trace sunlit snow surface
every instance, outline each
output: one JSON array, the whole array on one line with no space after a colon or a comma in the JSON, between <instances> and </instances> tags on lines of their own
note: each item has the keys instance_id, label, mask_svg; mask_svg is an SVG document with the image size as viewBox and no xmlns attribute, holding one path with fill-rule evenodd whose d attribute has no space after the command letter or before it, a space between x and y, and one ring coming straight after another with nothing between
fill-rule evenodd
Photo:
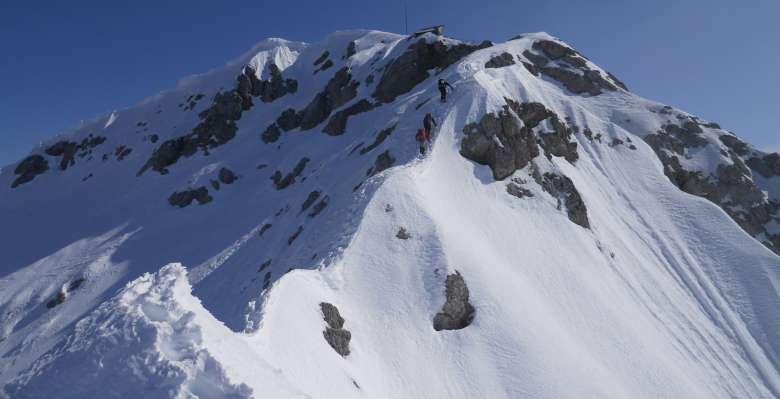
<instances>
[{"instance_id":1,"label":"sunlit snow surface","mask_svg":"<svg viewBox=\"0 0 780 399\"><path fill-rule=\"evenodd\" d=\"M656 155L640 138L666 124L668 116L653 112L664 106L621 90L592 97L572 95L554 81L532 76L522 65L485 70L485 61L505 51L518 55L547 34L534 34L475 52L441 73L456 88L447 104L438 103L435 75L391 103L349 118L346 134L333 137L314 130L285 132L277 143L264 144L258 136L286 108L302 109L342 65L350 65L353 78L361 83L355 101L369 97L382 73L375 71L411 45L404 36L372 31L345 31L312 45L269 38L223 69L184 79L177 88L84 124L34 149L36 153L64 137L78 141L90 134L108 137L91 160L80 159L64 172L50 161L51 170L12 190L13 167L2 168L0 189L0 384L9 398L159 397L242 398L763 398L780 397L780 258L742 230L717 205L682 192L668 180ZM579 160L573 165L561 158L536 158L539 169L559 171L572 179L587 205L591 230L572 223L524 169L516 173L535 197L520 199L506 194L506 182L495 182L488 167L477 165L459 155L463 126L503 107L506 98L539 102L573 124L604 135L602 144L577 134ZM209 152L178 160L167 175L137 172L161 142L190 132L216 91L232 89L244 65L251 64L263 80L270 61L299 83L297 92L243 112L236 139ZM444 278L458 270L467 282L476 314L473 324L463 330L434 332L432 320L444 302ZM222 166L238 174L237 182L211 191L212 203L173 209L166 200L173 191L208 184ZM337 305L352 335L350 355L343 359L324 341L320 301ZM418 158L414 134L427 111L439 121L434 149L426 158ZM277 169L287 174L303 156L312 159L296 183L277 191L269 178ZM708 148L684 161L689 169L709 171L720 155ZM329 197L329 206L314 218L300 206L314 189ZM365 182L368 169L385 149L396 158L395 166ZM371 143L379 130L395 125L395 130L382 145L362 156L354 147ZM313 62L326 50L335 66L315 74ZM100 158L122 144L134 149L124 160ZM178 105L197 92L206 95L191 111ZM764 178L759 183L767 192L780 192L779 182ZM630 139L637 149L607 145L613 138ZM61 291L68 293L62 303L49 310L45 305ZM356 40L357 54L344 60L348 42ZM402 226L412 235L407 241L395 238ZM290 245L287 241L301 225L304 232ZM272 285L263 291L264 277L270 270ZM86 279L78 289L67 289L78 278ZM717 140L717 132L705 129L708 140Z\"/></svg>"}]
</instances>

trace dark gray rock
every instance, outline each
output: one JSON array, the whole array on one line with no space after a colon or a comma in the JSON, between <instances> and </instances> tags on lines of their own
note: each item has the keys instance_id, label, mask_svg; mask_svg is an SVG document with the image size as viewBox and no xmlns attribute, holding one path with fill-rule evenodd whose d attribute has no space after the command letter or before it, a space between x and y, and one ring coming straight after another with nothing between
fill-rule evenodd
<instances>
[{"instance_id":1,"label":"dark gray rock","mask_svg":"<svg viewBox=\"0 0 780 399\"><path fill-rule=\"evenodd\" d=\"M329 57L330 53L327 51L326 51L323 53L315 60L314 65L316 66L320 64L325 61Z\"/></svg>"},{"instance_id":2,"label":"dark gray rock","mask_svg":"<svg viewBox=\"0 0 780 399\"><path fill-rule=\"evenodd\" d=\"M485 68L499 68L514 65L515 63L514 57L508 52L503 53L492 57L489 61L485 63Z\"/></svg>"},{"instance_id":3,"label":"dark gray rock","mask_svg":"<svg viewBox=\"0 0 780 399\"><path fill-rule=\"evenodd\" d=\"M534 53L528 50L523 51L523 56L527 59L537 68L541 68L546 66L549 62L547 58L543 56Z\"/></svg>"},{"instance_id":4,"label":"dark gray rock","mask_svg":"<svg viewBox=\"0 0 780 399\"><path fill-rule=\"evenodd\" d=\"M263 102L271 102L289 93L297 92L297 81L283 78L280 69L274 64L269 64L268 68L271 76L269 80L259 80L254 70L247 66L237 78L236 88L232 90L218 93L214 96L211 106L199 114L201 121L191 133L165 141L155 150L150 158L139 171L138 175L143 174L146 170L151 169L163 174L168 173L167 167L176 163L180 158L194 155L198 150L207 151L225 144L233 139L238 129L235 122L241 118L242 112L248 110L253 106L252 97L260 97ZM273 131L264 137L264 140L273 138Z\"/></svg>"},{"instance_id":5,"label":"dark gray rock","mask_svg":"<svg viewBox=\"0 0 780 399\"><path fill-rule=\"evenodd\" d=\"M562 205L566 207L568 218L574 223L586 228L590 228L587 212L587 208L575 186L571 180L567 176L550 173L546 173L542 176L535 172L534 177L543 189L557 199L559 210Z\"/></svg>"},{"instance_id":6,"label":"dark gray rock","mask_svg":"<svg viewBox=\"0 0 780 399\"><path fill-rule=\"evenodd\" d=\"M132 152L132 148L130 148L124 145L120 145L120 146L116 148L114 154L117 160L117 161L121 161Z\"/></svg>"},{"instance_id":7,"label":"dark gray rock","mask_svg":"<svg viewBox=\"0 0 780 399\"><path fill-rule=\"evenodd\" d=\"M552 156L564 157L568 162L573 163L578 159L578 155L577 150L578 146L576 142L572 142L573 131L554 114L549 117L554 130L551 132L545 132L541 133L541 137L542 141L541 145L548 159Z\"/></svg>"},{"instance_id":8,"label":"dark gray rock","mask_svg":"<svg viewBox=\"0 0 780 399\"><path fill-rule=\"evenodd\" d=\"M272 176L271 178L275 185L278 190L284 189L295 182L297 177L302 173L306 165L310 160L309 158L305 157L298 162L292 171L283 177L281 172L277 170Z\"/></svg>"},{"instance_id":9,"label":"dark gray rock","mask_svg":"<svg viewBox=\"0 0 780 399\"><path fill-rule=\"evenodd\" d=\"M433 326L436 331L447 330L457 330L465 328L471 324L475 315L475 310L469 301L469 290L462 276L457 271L447 276L445 283L445 290L446 300L441 312L437 313L433 320Z\"/></svg>"},{"instance_id":10,"label":"dark gray rock","mask_svg":"<svg viewBox=\"0 0 780 399\"><path fill-rule=\"evenodd\" d=\"M530 63L523 61L522 64L531 74L535 76L539 76L539 71L537 67Z\"/></svg>"},{"instance_id":11,"label":"dark gray rock","mask_svg":"<svg viewBox=\"0 0 780 399\"><path fill-rule=\"evenodd\" d=\"M748 166L763 176L768 178L775 176L780 176L780 154L776 153L772 153L761 157L751 157L747 162Z\"/></svg>"},{"instance_id":12,"label":"dark gray rock","mask_svg":"<svg viewBox=\"0 0 780 399\"><path fill-rule=\"evenodd\" d=\"M284 131L289 131L293 129L298 128L301 124L303 116L300 112L298 112L291 108L289 108L282 112L276 121L276 125Z\"/></svg>"},{"instance_id":13,"label":"dark gray rock","mask_svg":"<svg viewBox=\"0 0 780 399\"><path fill-rule=\"evenodd\" d=\"M48 309L51 309L65 302L66 296L65 292L61 291L54 297L54 298L48 301L46 305Z\"/></svg>"},{"instance_id":14,"label":"dark gray rock","mask_svg":"<svg viewBox=\"0 0 780 399\"><path fill-rule=\"evenodd\" d=\"M342 59L347 59L353 56L357 52L356 43L355 41L350 41L350 42L347 47L347 48L346 52Z\"/></svg>"},{"instance_id":15,"label":"dark gray rock","mask_svg":"<svg viewBox=\"0 0 780 399\"><path fill-rule=\"evenodd\" d=\"M266 223L260 228L258 235L261 236L268 230L272 227L272 224Z\"/></svg>"},{"instance_id":16,"label":"dark gray rock","mask_svg":"<svg viewBox=\"0 0 780 399\"><path fill-rule=\"evenodd\" d=\"M379 155L376 159L373 167L370 168L367 173L367 176L371 177L387 169L392 166L395 162L395 158L390 154L389 149Z\"/></svg>"},{"instance_id":17,"label":"dark gray rock","mask_svg":"<svg viewBox=\"0 0 780 399\"><path fill-rule=\"evenodd\" d=\"M31 181L38 175L45 173L49 169L48 162L43 156L36 154L27 157L18 164L14 170L14 174L18 175L11 185L11 189Z\"/></svg>"},{"instance_id":18,"label":"dark gray rock","mask_svg":"<svg viewBox=\"0 0 780 399\"><path fill-rule=\"evenodd\" d=\"M219 170L218 175L218 177L219 181L225 184L231 184L237 180L237 178L235 174L229 169L225 167L223 167Z\"/></svg>"},{"instance_id":19,"label":"dark gray rock","mask_svg":"<svg viewBox=\"0 0 780 399\"><path fill-rule=\"evenodd\" d=\"M345 320L340 314L338 308L330 303L322 302L320 306L323 316L323 318L328 325L330 327L334 329L342 329L344 325Z\"/></svg>"},{"instance_id":20,"label":"dark gray rock","mask_svg":"<svg viewBox=\"0 0 780 399\"><path fill-rule=\"evenodd\" d=\"M396 235L396 238L403 240L407 240L412 237L411 236L411 235L405 228L401 227L398 231Z\"/></svg>"},{"instance_id":21,"label":"dark gray rock","mask_svg":"<svg viewBox=\"0 0 780 399\"><path fill-rule=\"evenodd\" d=\"M301 212L305 211L307 209L316 202L321 193L320 192L315 190L310 192L307 197L303 203L301 207Z\"/></svg>"},{"instance_id":22,"label":"dark gray rock","mask_svg":"<svg viewBox=\"0 0 780 399\"><path fill-rule=\"evenodd\" d=\"M335 64L331 61L333 60L328 59L317 69L314 72L314 74L316 74L322 71L324 71L332 67Z\"/></svg>"},{"instance_id":23,"label":"dark gray rock","mask_svg":"<svg viewBox=\"0 0 780 399\"><path fill-rule=\"evenodd\" d=\"M303 226L299 226L297 230L288 238L288 246L292 245L292 244L300 235L303 231Z\"/></svg>"},{"instance_id":24,"label":"dark gray rock","mask_svg":"<svg viewBox=\"0 0 780 399\"><path fill-rule=\"evenodd\" d=\"M735 136L731 135L722 135L718 137L722 143L727 147L733 151L738 155L743 156L747 155L749 151L749 147L748 144L742 141Z\"/></svg>"},{"instance_id":25,"label":"dark gray rock","mask_svg":"<svg viewBox=\"0 0 780 399\"><path fill-rule=\"evenodd\" d=\"M327 135L336 136L343 134L346 129L348 118L355 115L372 110L373 109L378 106L378 104L374 104L365 99L363 99L342 110L337 112L331 116L327 124L323 130Z\"/></svg>"},{"instance_id":26,"label":"dark gray rock","mask_svg":"<svg viewBox=\"0 0 780 399\"><path fill-rule=\"evenodd\" d=\"M629 91L628 87L620 80L614 75L611 73L607 71L606 73L609 79L617 86L623 89L624 90Z\"/></svg>"},{"instance_id":27,"label":"dark gray rock","mask_svg":"<svg viewBox=\"0 0 780 399\"><path fill-rule=\"evenodd\" d=\"M193 201L197 201L199 205L203 205L212 201L214 199L209 195L208 190L204 185L196 189L191 189L179 192L174 192L168 199L169 205L183 208L190 205Z\"/></svg>"},{"instance_id":28,"label":"dark gray rock","mask_svg":"<svg viewBox=\"0 0 780 399\"><path fill-rule=\"evenodd\" d=\"M275 142L279 139L281 135L281 131L277 124L273 123L267 127L265 131L261 134L261 138L263 142L267 143L271 143Z\"/></svg>"},{"instance_id":29,"label":"dark gray rock","mask_svg":"<svg viewBox=\"0 0 780 399\"><path fill-rule=\"evenodd\" d=\"M601 85L599 85L596 75L590 74L591 75L581 74L568 70L556 67L545 67L540 69L541 73L561 83L571 92L577 94L587 93L594 96L601 94ZM611 84L602 78L601 81ZM598 74L598 71L592 71L597 74Z\"/></svg>"},{"instance_id":30,"label":"dark gray rock","mask_svg":"<svg viewBox=\"0 0 780 399\"><path fill-rule=\"evenodd\" d=\"M61 157L59 165L61 170L65 170L69 167L75 165L75 155L80 152L85 155L93 149L106 141L106 138L102 136L94 136L90 135L80 142L64 141L60 141L46 148L44 152L50 156L57 157Z\"/></svg>"},{"instance_id":31,"label":"dark gray rock","mask_svg":"<svg viewBox=\"0 0 780 399\"><path fill-rule=\"evenodd\" d=\"M377 134L373 142L359 151L360 154L363 155L371 151L377 147L389 137L395 129L396 124L385 129L380 130Z\"/></svg>"},{"instance_id":32,"label":"dark gray rock","mask_svg":"<svg viewBox=\"0 0 780 399\"><path fill-rule=\"evenodd\" d=\"M381 102L386 103L392 102L400 95L408 92L414 87L425 80L430 76L429 70L434 69L442 70L475 51L492 46L490 42L483 42L477 45L461 43L453 46L449 46L440 41L427 44L423 38L409 47L402 55L395 59L387 65L378 84L372 96Z\"/></svg>"},{"instance_id":33,"label":"dark gray rock","mask_svg":"<svg viewBox=\"0 0 780 399\"><path fill-rule=\"evenodd\" d=\"M549 59L554 60L568 56L573 56L578 55L577 52L572 49L557 42L549 40L540 40L535 42L532 46L533 49L542 51Z\"/></svg>"},{"instance_id":34,"label":"dark gray rock","mask_svg":"<svg viewBox=\"0 0 780 399\"><path fill-rule=\"evenodd\" d=\"M585 68L587 65L587 63L582 57L568 55L561 58L561 61L573 67L578 68Z\"/></svg>"},{"instance_id":35,"label":"dark gray rock","mask_svg":"<svg viewBox=\"0 0 780 399\"><path fill-rule=\"evenodd\" d=\"M330 197L326 196L316 204L314 206L308 216L313 218L320 214L328 205L329 201L329 198Z\"/></svg>"},{"instance_id":36,"label":"dark gray rock","mask_svg":"<svg viewBox=\"0 0 780 399\"><path fill-rule=\"evenodd\" d=\"M524 168L532 159L538 156L540 152L536 137L532 129L552 114L545 107L538 103L532 103L518 104L510 100L503 110L496 114L488 114L482 117L479 122L467 124L464 128L464 138L461 143L460 154L466 158L483 165L490 166L494 179L502 180L509 176L517 170Z\"/></svg>"},{"instance_id":37,"label":"dark gray rock","mask_svg":"<svg viewBox=\"0 0 780 399\"><path fill-rule=\"evenodd\" d=\"M357 88L360 83L351 80L351 74L348 68L344 67L338 71L329 81L323 91L317 94L313 100L304 108L300 125L302 130L308 130L315 127L328 118L332 111L353 99L357 94Z\"/></svg>"},{"instance_id":38,"label":"dark gray rock","mask_svg":"<svg viewBox=\"0 0 780 399\"><path fill-rule=\"evenodd\" d=\"M341 357L345 357L350 354L349 343L351 339L351 332L343 328L345 322L344 318L340 315L338 308L330 303L322 302L320 306L324 319L327 324L323 334L326 341Z\"/></svg>"}]
</instances>

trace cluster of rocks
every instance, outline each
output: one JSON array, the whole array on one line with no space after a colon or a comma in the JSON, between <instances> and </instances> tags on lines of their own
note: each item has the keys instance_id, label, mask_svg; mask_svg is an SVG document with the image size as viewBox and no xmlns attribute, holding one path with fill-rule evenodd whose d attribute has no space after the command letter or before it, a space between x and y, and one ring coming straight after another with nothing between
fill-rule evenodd
<instances>
[{"instance_id":1,"label":"cluster of rocks","mask_svg":"<svg viewBox=\"0 0 780 399\"><path fill-rule=\"evenodd\" d=\"M440 312L435 315L433 321L433 326L436 331L447 330L457 330L465 328L471 324L475 315L475 309L469 301L469 291L464 279L458 271L447 276L445 283L445 290L446 300Z\"/></svg>"},{"instance_id":2,"label":"cluster of rocks","mask_svg":"<svg viewBox=\"0 0 780 399\"><path fill-rule=\"evenodd\" d=\"M566 210L569 220L585 228L590 228L586 205L571 179L564 175L553 173L545 173L542 175L536 172L532 175L536 181L544 190L558 200L558 209L564 206Z\"/></svg>"},{"instance_id":3,"label":"cluster of rocks","mask_svg":"<svg viewBox=\"0 0 780 399\"><path fill-rule=\"evenodd\" d=\"M288 109L282 112L275 122L268 126L261 136L264 142L269 143L277 141L283 131L287 131L299 128L303 130L310 130L326 120L336 108L340 107L355 98L359 82L353 80L349 68L345 67L335 73L321 92L317 93L305 108L301 110ZM338 135L343 133L349 116L372 109L375 106L366 100L362 100L332 117L326 128L327 134Z\"/></svg>"},{"instance_id":4,"label":"cluster of rocks","mask_svg":"<svg viewBox=\"0 0 780 399\"><path fill-rule=\"evenodd\" d=\"M192 110L198 105L196 104L206 96L201 93L193 94L187 97L184 102L179 104L178 107L183 108L184 111ZM136 126L142 127L140 126L146 127L146 122L142 125L140 123Z\"/></svg>"},{"instance_id":5,"label":"cluster of rocks","mask_svg":"<svg viewBox=\"0 0 780 399\"><path fill-rule=\"evenodd\" d=\"M320 66L312 73L317 75L317 73L328 69L335 64L329 59L330 54L329 51L326 51L318 57L314 62L314 66Z\"/></svg>"},{"instance_id":6,"label":"cluster of rocks","mask_svg":"<svg viewBox=\"0 0 780 399\"><path fill-rule=\"evenodd\" d=\"M464 136L460 150L461 155L477 163L490 166L495 180L502 180L528 165L532 159L540 154L540 145L546 156L560 156L573 163L578 159L577 143L572 141L573 131L551 111L539 103L518 103L506 98L507 103L500 112L485 114L478 122L464 125ZM549 119L553 130L549 132L542 132L537 136L534 130L544 119Z\"/></svg>"},{"instance_id":7,"label":"cluster of rocks","mask_svg":"<svg viewBox=\"0 0 780 399\"><path fill-rule=\"evenodd\" d=\"M75 165L75 156L78 155L80 159L91 155L94 148L105 142L106 138L102 136L93 136L91 134L80 142L75 142L64 140L56 143L46 148L44 152L48 155L54 157L61 157L59 164L60 170L65 170L69 167Z\"/></svg>"},{"instance_id":8,"label":"cluster of rocks","mask_svg":"<svg viewBox=\"0 0 780 399\"><path fill-rule=\"evenodd\" d=\"M236 121L240 119L243 112L253 107L252 97L259 97L264 102L270 102L289 93L294 93L297 89L297 81L283 78L281 72L275 64L269 64L270 80L259 80L251 67L245 67L242 74L238 76L236 89L219 93L214 96L211 106L199 114L201 122L193 128L191 133L165 141L155 150L150 158L139 171L138 176L150 168L162 174L168 173L167 167L176 163L180 158L191 156L200 150L206 153L211 149L221 146L234 138L237 130Z\"/></svg>"},{"instance_id":9,"label":"cluster of rocks","mask_svg":"<svg viewBox=\"0 0 780 399\"><path fill-rule=\"evenodd\" d=\"M323 333L324 338L329 345L340 355L344 358L350 354L349 343L351 339L351 332L343 328L345 321L338 309L335 305L325 302L321 302L320 307L324 320L327 324Z\"/></svg>"},{"instance_id":10,"label":"cluster of rocks","mask_svg":"<svg viewBox=\"0 0 780 399\"><path fill-rule=\"evenodd\" d=\"M189 206L193 201L197 201L198 205L203 205L212 201L213 199L209 193L208 189L204 186L198 188L175 192L169 196L168 201L170 205L182 208Z\"/></svg>"},{"instance_id":11,"label":"cluster of rocks","mask_svg":"<svg viewBox=\"0 0 780 399\"><path fill-rule=\"evenodd\" d=\"M491 57L491 59L485 63L485 68L500 68L508 66L515 65L515 60L511 53L505 52L501 53L501 54Z\"/></svg>"},{"instance_id":12,"label":"cluster of rocks","mask_svg":"<svg viewBox=\"0 0 780 399\"><path fill-rule=\"evenodd\" d=\"M211 180L211 185L215 190L219 190L222 184L230 185L234 183L238 178L233 171L225 167L221 167L218 173L217 180Z\"/></svg>"},{"instance_id":13,"label":"cluster of rocks","mask_svg":"<svg viewBox=\"0 0 780 399\"><path fill-rule=\"evenodd\" d=\"M429 70L434 69L442 70L475 51L492 46L492 42L486 41L476 45L463 43L449 45L440 40L428 43L425 39L421 39L409 47L404 53L385 67L383 74L372 95L376 99L383 103L388 103L393 101L400 95L408 92L417 85L427 79L430 75Z\"/></svg>"},{"instance_id":14,"label":"cluster of rocks","mask_svg":"<svg viewBox=\"0 0 780 399\"><path fill-rule=\"evenodd\" d=\"M284 176L280 170L275 171L271 178L277 190L281 190L287 187L295 182L297 177L302 173L306 165L310 160L308 157L303 157L296 165L291 172Z\"/></svg>"},{"instance_id":15,"label":"cluster of rocks","mask_svg":"<svg viewBox=\"0 0 780 399\"><path fill-rule=\"evenodd\" d=\"M537 76L542 74L561 83L570 91L576 94L587 93L594 96L601 94L603 90L614 91L619 87L624 90L628 90L626 86L611 73L607 73L605 78L600 71L589 68L585 57L574 50L555 41L547 40L538 40L531 46L534 51L526 50L522 54L529 62L521 61L528 71Z\"/></svg>"},{"instance_id":16,"label":"cluster of rocks","mask_svg":"<svg viewBox=\"0 0 780 399\"><path fill-rule=\"evenodd\" d=\"M760 188L753 182L751 170L766 177L780 174L780 158L779 154L770 154L760 158L753 156L745 161L741 158L750 153L748 145L732 135L722 135L718 138L726 148L720 152L729 158L730 163L720 163L712 174L706 174L701 171L685 169L681 158L687 159L689 150L710 145L709 141L704 137L702 127L716 128L714 124L705 124L694 117L679 117L680 125L669 122L656 133L647 135L643 138L653 149L663 165L665 175L679 188L685 192L705 198L718 205L748 233L754 236L764 235L769 248L780 254L780 235L774 235L767 232L766 225L774 220L780 208L780 204L768 199Z\"/></svg>"},{"instance_id":17,"label":"cluster of rocks","mask_svg":"<svg viewBox=\"0 0 780 399\"><path fill-rule=\"evenodd\" d=\"M42 155L34 154L24 158L15 168L13 173L17 176L11 184L11 188L15 188L20 185L31 181L38 175L45 173L49 168L48 162Z\"/></svg>"}]
</instances>

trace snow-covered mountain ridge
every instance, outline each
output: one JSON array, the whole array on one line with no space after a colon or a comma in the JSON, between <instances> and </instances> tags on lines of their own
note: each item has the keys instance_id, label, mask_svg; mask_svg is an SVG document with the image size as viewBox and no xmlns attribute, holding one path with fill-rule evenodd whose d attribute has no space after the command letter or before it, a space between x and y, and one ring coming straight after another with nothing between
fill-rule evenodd
<instances>
[{"instance_id":1,"label":"snow-covered mountain ridge","mask_svg":"<svg viewBox=\"0 0 780 399\"><path fill-rule=\"evenodd\" d=\"M503 43L467 43L430 34L415 38L375 31L343 31L312 45L269 38L222 69L184 79L177 88L84 124L36 147L27 158L0 171L0 242L4 243L0 273L0 384L8 397L657 397L779 397L780 328L778 207L780 156L756 150L716 124L632 94L622 82L561 41L544 33L522 35ZM432 152L420 158L414 136L426 112L438 120ZM436 81L441 76L456 87L447 103L439 103Z\"/></svg>"}]
</instances>

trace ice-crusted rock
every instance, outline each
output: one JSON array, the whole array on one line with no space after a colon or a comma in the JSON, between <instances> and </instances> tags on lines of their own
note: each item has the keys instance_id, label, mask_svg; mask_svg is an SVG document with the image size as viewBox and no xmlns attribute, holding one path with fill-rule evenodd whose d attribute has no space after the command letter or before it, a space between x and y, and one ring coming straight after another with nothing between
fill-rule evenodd
<instances>
[{"instance_id":1,"label":"ice-crusted rock","mask_svg":"<svg viewBox=\"0 0 780 399\"><path fill-rule=\"evenodd\" d=\"M446 300L440 312L436 314L433 320L433 326L436 331L447 330L457 330L465 328L471 324L475 315L475 309L469 301L469 291L464 279L458 271L447 276L445 283L445 290Z\"/></svg>"}]
</instances>

